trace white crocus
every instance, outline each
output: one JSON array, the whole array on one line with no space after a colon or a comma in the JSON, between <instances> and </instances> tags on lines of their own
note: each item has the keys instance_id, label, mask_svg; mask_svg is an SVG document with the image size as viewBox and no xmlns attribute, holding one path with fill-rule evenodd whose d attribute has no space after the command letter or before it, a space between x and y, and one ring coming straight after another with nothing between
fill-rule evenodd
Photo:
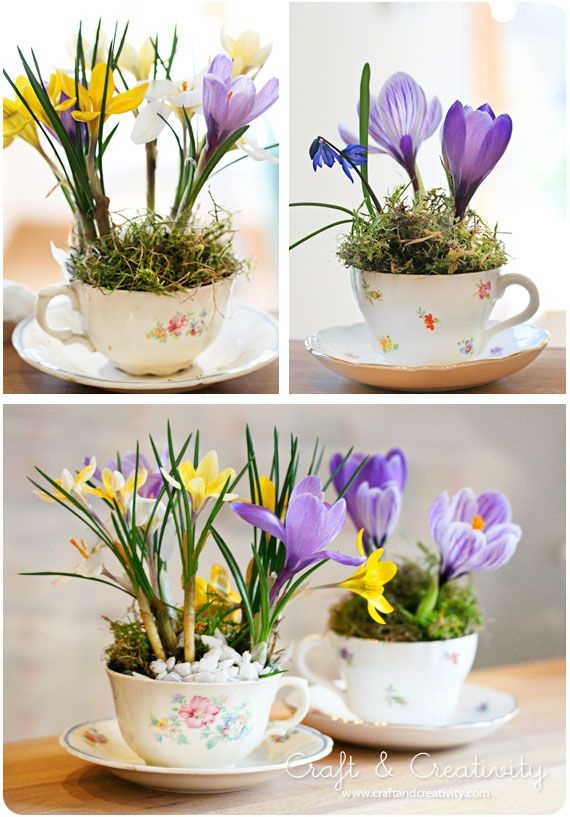
<instances>
[{"instance_id":1,"label":"white crocus","mask_svg":"<svg viewBox=\"0 0 570 817\"><path fill-rule=\"evenodd\" d=\"M94 47L82 37L82 48L86 67L89 68L93 65L102 62L106 64L109 56L107 39L105 33L100 33L98 38L96 55L94 52ZM76 34L67 46L67 50L71 57L75 60L77 56L78 42L78 37Z\"/></svg>"},{"instance_id":2,"label":"white crocus","mask_svg":"<svg viewBox=\"0 0 570 817\"><path fill-rule=\"evenodd\" d=\"M86 493L92 493L93 491L87 483L93 476L97 467L96 459L92 457L88 464L74 476L69 469L65 468L61 473L60 478L55 480L57 486L67 493L60 492L57 487L53 488L55 496L43 491L38 491L37 496L46 502L63 501L67 500L67 494L71 494L80 499L84 500Z\"/></svg>"},{"instance_id":3,"label":"white crocus","mask_svg":"<svg viewBox=\"0 0 570 817\"><path fill-rule=\"evenodd\" d=\"M256 161L266 161L272 164L278 164L279 162L278 157L275 156L268 151L260 147L258 141L254 136L247 133L238 140L237 147L244 151L248 156Z\"/></svg>"},{"instance_id":4,"label":"white crocus","mask_svg":"<svg viewBox=\"0 0 570 817\"><path fill-rule=\"evenodd\" d=\"M128 43L124 43L118 61L119 67L129 72L139 81L147 80L155 59L155 49L150 38L147 38L138 51Z\"/></svg>"},{"instance_id":5,"label":"white crocus","mask_svg":"<svg viewBox=\"0 0 570 817\"><path fill-rule=\"evenodd\" d=\"M235 40L222 31L221 36L221 40L223 48L233 61L233 67L232 74L234 77L246 74L255 69L260 69L265 63L271 54L272 48L271 44L261 47L259 35L253 31L249 30L242 33Z\"/></svg>"},{"instance_id":6,"label":"white crocus","mask_svg":"<svg viewBox=\"0 0 570 817\"><path fill-rule=\"evenodd\" d=\"M131 138L135 144L144 144L155 140L163 129L171 113L175 111L181 119L185 122L185 115L189 118L195 113L200 112L202 105L202 88L205 71L194 77L185 79L178 82L166 80L151 81L145 97L148 104L140 111L136 119Z\"/></svg>"}]
</instances>

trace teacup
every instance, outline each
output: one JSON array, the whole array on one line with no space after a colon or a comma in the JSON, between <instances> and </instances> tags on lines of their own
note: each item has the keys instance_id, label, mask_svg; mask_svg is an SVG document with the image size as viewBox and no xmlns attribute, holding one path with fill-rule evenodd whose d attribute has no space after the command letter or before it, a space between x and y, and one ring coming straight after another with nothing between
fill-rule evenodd
<instances>
[{"instance_id":1,"label":"teacup","mask_svg":"<svg viewBox=\"0 0 570 817\"><path fill-rule=\"evenodd\" d=\"M300 673L313 683L325 686L340 695L348 709L357 716L368 722L426 725L444 725L455 710L463 683L472 666L477 647L478 635L474 634L448 640L424 642L388 642L369 639L344 637L330 631L323 636L311 635L301 641L296 651L295 660ZM336 682L314 671L307 663L308 654L317 649L325 651L340 677Z\"/></svg>"},{"instance_id":2,"label":"teacup","mask_svg":"<svg viewBox=\"0 0 570 817\"><path fill-rule=\"evenodd\" d=\"M151 765L169 767L215 769L233 767L255 749L270 735L282 736L305 717L309 706L308 684L305 679L287 675L275 675L254 681L217 683L190 683L154 680L117 673L106 668L113 693L119 728L125 741L133 751ZM270 721L270 711L279 690L289 687L296 691L297 707L287 719Z\"/></svg>"},{"instance_id":3,"label":"teacup","mask_svg":"<svg viewBox=\"0 0 570 817\"><path fill-rule=\"evenodd\" d=\"M409 275L361 271L353 268L351 274L353 292L366 323L373 347L383 363L411 367L460 363L471 359L486 348L492 338L503 330L524 322L535 314L539 306L538 291L533 282L524 275L514 273L502 274L500 269L488 271L447 275ZM509 319L491 324L489 320L493 308L510 285L521 285L529 293L529 303L523 311Z\"/></svg>"},{"instance_id":4,"label":"teacup","mask_svg":"<svg viewBox=\"0 0 570 817\"><path fill-rule=\"evenodd\" d=\"M92 351L101 352L118 368L130 374L167 376L190 366L194 360L217 336L226 315L234 279L229 277L215 283L171 294L158 295L153 293L119 290L109 291L93 287L77 281L48 287L39 292L36 307L36 319L43 330L65 344L80 343ZM76 332L71 328L57 328L50 325L48 307L52 299L58 296L67 296L73 309L79 316L83 332Z\"/></svg>"}]
</instances>

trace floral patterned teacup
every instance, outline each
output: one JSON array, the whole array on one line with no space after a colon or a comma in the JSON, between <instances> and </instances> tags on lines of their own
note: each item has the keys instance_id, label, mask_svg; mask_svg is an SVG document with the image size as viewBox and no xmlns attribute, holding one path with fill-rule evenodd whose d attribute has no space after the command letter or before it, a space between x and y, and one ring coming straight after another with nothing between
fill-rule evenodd
<instances>
[{"instance_id":1,"label":"floral patterned teacup","mask_svg":"<svg viewBox=\"0 0 570 817\"><path fill-rule=\"evenodd\" d=\"M234 278L229 277L216 283L168 295L122 290L106 291L78 282L48 287L40 291L36 307L36 318L42 329L65 344L80 343L92 351L100 351L118 368L130 374L167 376L190 366L194 360L216 337L226 316ZM67 296L83 330L77 332L72 328L55 328L49 321L48 303L56 296Z\"/></svg>"},{"instance_id":2,"label":"floral patterned teacup","mask_svg":"<svg viewBox=\"0 0 570 817\"><path fill-rule=\"evenodd\" d=\"M286 674L269 676L258 680L220 683L191 683L154 680L130 676L107 669L113 693L119 727L125 741L131 749L151 765L166 767L219 769L233 767L271 735L282 736L305 717L309 704L307 680ZM288 719L270 721L270 710L280 688L294 688L298 707Z\"/></svg>"},{"instance_id":3,"label":"floral patterned teacup","mask_svg":"<svg viewBox=\"0 0 570 817\"><path fill-rule=\"evenodd\" d=\"M455 710L463 683L472 666L477 647L478 635L474 634L448 640L425 642L388 642L359 638L348 638L330 631L324 636L312 635L300 641L295 658L299 671L311 682L331 689L340 696L350 711L367 722L423 725L427 726L444 725ZM317 648L325 651L341 679L335 682L309 668L307 661L307 655Z\"/></svg>"},{"instance_id":4,"label":"floral patterned teacup","mask_svg":"<svg viewBox=\"0 0 570 817\"><path fill-rule=\"evenodd\" d=\"M524 322L534 315L540 305L537 288L531 280L520 274L501 274L500 269L483 272L464 273L452 275L412 275L369 272L352 269L351 276L353 291L368 328L373 347L383 363L399 366L439 366L468 361L484 350L493 336L503 330ZM501 298L507 287L520 284L529 293L529 303L523 311L508 320L490 324L489 319L495 303Z\"/></svg>"}]
</instances>

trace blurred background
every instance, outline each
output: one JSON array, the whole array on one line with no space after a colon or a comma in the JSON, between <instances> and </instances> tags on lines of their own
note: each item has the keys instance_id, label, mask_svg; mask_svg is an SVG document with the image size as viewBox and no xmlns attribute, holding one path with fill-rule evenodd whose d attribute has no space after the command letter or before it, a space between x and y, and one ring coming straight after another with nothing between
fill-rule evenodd
<instances>
[{"instance_id":1,"label":"blurred background","mask_svg":"<svg viewBox=\"0 0 570 817\"><path fill-rule=\"evenodd\" d=\"M259 32L262 46L273 42L273 52L256 83L258 87L271 77L280 75L281 54L277 34L276 16L269 5L257 0L234 2L163 3L151 14L141 13L141 4L132 0L105 0L80 6L70 0L58 0L57 9L51 4L39 4L32 14L26 5L14 5L2 24L4 68L13 79L23 72L16 49L20 46L27 59L32 48L47 77L54 68L72 70L73 62L68 49L82 21L84 38L93 45L98 19L109 39L117 22L120 30L130 20L127 41L138 50L147 37L157 35L164 48L171 42L175 24L178 30L179 47L173 71L175 80L194 75L208 65L212 57L224 50L219 39L222 28L234 39L247 28ZM4 276L37 290L60 279L61 273L50 252L50 240L63 247L66 243L71 215L63 195L53 189L53 176L42 158L28 144L17 138L4 153ZM204 213L212 209L208 188L217 202L235 215L237 255L254 259L252 276L237 281L236 296L262 308L277 310L277 231L278 165L246 159L218 175L201 195ZM145 148L131 143L132 113L114 118L120 125L105 156L105 175L113 211L145 207ZM177 146L167 127L158 140L157 209L167 215L173 198L178 168ZM250 131L262 147L279 141L279 103L251 126ZM14 93L4 78L3 94L14 99ZM238 157L237 150L227 161Z\"/></svg>"},{"instance_id":2,"label":"blurred background","mask_svg":"<svg viewBox=\"0 0 570 817\"><path fill-rule=\"evenodd\" d=\"M269 470L274 424L280 429L285 460L290 431L300 436L303 468L307 467L315 438L319 436L327 451L321 475L326 478L328 457L353 445L359 451L385 454L391 447L402 447L408 459L409 473L400 523L387 545L387 556L413 555L418 538L430 545L426 519L431 502L443 490L454 492L467 485L478 493L492 488L504 491L511 500L514 521L522 526L524 534L513 560L499 571L473 577L487 619L475 666L482 667L560 655L564 652L564 503L565 493L564 406L560 405L452 405L320 406L309 412L305 406L211 406L109 405L8 405L4 414L4 639L5 739L13 739L58 733L71 724L111 714L112 700L103 669L103 649L110 640L102 615L120 619L125 613L125 596L103 585L72 579L54 587L52 578L19 576L22 571L63 570L77 563L77 553L68 542L89 532L60 506L39 501L25 477L34 475L34 465L58 478L63 468L80 469L85 456L95 455L104 464L119 451L133 450L139 438L143 452L150 456L149 433L161 445L169 417L178 443L193 429L200 428L203 454L213 447L219 452L220 466L240 468L245 458L244 425L250 423L262 472ZM284 645L326 628L327 610L339 593L329 589L289 606L281 633ZM249 560L249 527L226 508L219 519L220 528L242 566ZM346 568L331 562L315 578L317 585L345 579ZM348 522L334 545L344 552L354 553L355 532ZM204 552L201 574L208 576L211 564L219 560L211 542Z\"/></svg>"},{"instance_id":3,"label":"blurred background","mask_svg":"<svg viewBox=\"0 0 570 817\"><path fill-rule=\"evenodd\" d=\"M398 70L411 74L423 88L428 99L438 95L444 115L456 98L476 108L487 101L496 113L509 113L514 121L513 136L504 156L473 197L472 205L491 226L498 224L510 258L508 271L523 273L536 281L541 297L541 313L531 320L552 332L554 345L565 345L564 306L560 296L561 278L567 268L565 206L565 56L566 18L560 3L495 0L488 2L458 2L292 3L290 7L290 200L329 202L352 208L360 202L360 184L351 184L338 167L313 172L307 149L317 134L339 144L338 123L343 123L358 132L356 108L362 65L368 61L371 67L371 93L376 96L387 78ZM350 290L349 274L334 254L344 226L325 232L291 251L290 332L295 339L329 326L362 321ZM299 207L290 210L290 243L343 216L320 208ZM419 150L418 164L426 188L447 186L441 162L439 129ZM409 180L402 169L387 155L372 155L369 178L380 198L390 189ZM527 297L520 288L511 287L496 309L493 317L505 318L523 308Z\"/></svg>"}]
</instances>

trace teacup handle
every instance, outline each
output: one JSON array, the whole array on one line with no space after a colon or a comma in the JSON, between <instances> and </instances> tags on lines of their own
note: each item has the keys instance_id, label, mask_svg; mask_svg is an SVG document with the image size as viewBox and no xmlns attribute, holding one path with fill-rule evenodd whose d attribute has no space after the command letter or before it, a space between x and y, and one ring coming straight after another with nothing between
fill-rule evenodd
<instances>
[{"instance_id":1,"label":"teacup handle","mask_svg":"<svg viewBox=\"0 0 570 817\"><path fill-rule=\"evenodd\" d=\"M36 318L39 325L45 332L59 340L64 344L76 343L80 343L84 345L91 351L96 351L96 348L88 337L84 334L75 332L70 329L57 329L49 325L47 318L47 310L50 302L55 296L63 295L69 299L72 309L79 313L80 311L78 293L76 289L71 285L67 284L55 285L43 289L38 293L36 305Z\"/></svg>"},{"instance_id":2,"label":"teacup handle","mask_svg":"<svg viewBox=\"0 0 570 817\"><path fill-rule=\"evenodd\" d=\"M490 339L498 333L503 330L523 322L532 317L537 311L540 305L538 290L535 284L527 277L521 274L513 273L508 273L499 277L497 284L496 300L499 300L502 296L507 288L512 285L519 285L527 290L529 297L529 301L525 309L515 316L500 322L492 327L485 329L483 333L481 346L483 349Z\"/></svg>"},{"instance_id":3,"label":"teacup handle","mask_svg":"<svg viewBox=\"0 0 570 817\"><path fill-rule=\"evenodd\" d=\"M289 729L300 723L306 715L309 709L310 702L310 698L307 680L296 676L284 676L279 679L277 690L289 687L296 690L298 694L298 702L297 707L289 718L277 720L270 720L263 737L263 741L266 737L273 735L281 737L285 735Z\"/></svg>"},{"instance_id":4,"label":"teacup handle","mask_svg":"<svg viewBox=\"0 0 570 817\"><path fill-rule=\"evenodd\" d=\"M302 639L297 648L295 654L295 660L300 671L305 678L312 683L320 685L332 690L339 696L344 698L343 692L338 685L333 682L328 678L312 670L309 666L306 659L307 655L317 647L330 654L330 646L326 640L321 635L313 634Z\"/></svg>"}]
</instances>

